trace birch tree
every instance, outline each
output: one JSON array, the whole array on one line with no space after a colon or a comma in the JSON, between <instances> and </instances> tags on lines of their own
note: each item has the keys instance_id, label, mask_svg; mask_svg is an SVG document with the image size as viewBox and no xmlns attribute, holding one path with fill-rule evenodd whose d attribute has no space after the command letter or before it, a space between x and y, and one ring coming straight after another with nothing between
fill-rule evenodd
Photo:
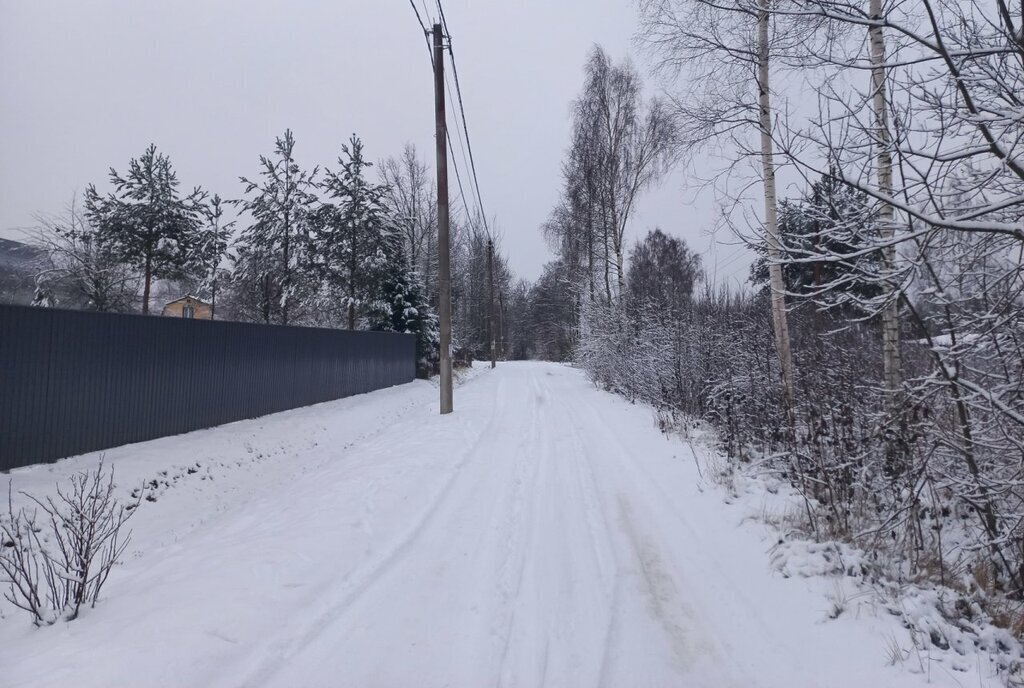
<instances>
[{"instance_id":1,"label":"birch tree","mask_svg":"<svg viewBox=\"0 0 1024 688\"><path fill-rule=\"evenodd\" d=\"M384 197L384 203L405 243L404 251L408 264L408 269L416 274L428 295L435 289L436 264L437 220L436 195L428 166L420 158L414 144L406 144L400 157L386 159L380 167L380 182L387 190Z\"/></svg>"},{"instance_id":2,"label":"birch tree","mask_svg":"<svg viewBox=\"0 0 1024 688\"><path fill-rule=\"evenodd\" d=\"M589 205L599 224L606 300L614 300L625 294L625 235L637 198L669 169L676 157L676 127L665 104L659 98L642 99L643 84L635 68L627 62L616 65L601 47L594 46L585 68L584 89L574 107L574 139L570 159L582 169L585 193L580 194ZM592 262L592 234L587 234L588 261ZM593 226L591 215L581 226L590 232ZM581 241L575 240L572 244L578 254ZM569 203L574 206L578 199L570 197Z\"/></svg>"},{"instance_id":3,"label":"birch tree","mask_svg":"<svg viewBox=\"0 0 1024 688\"><path fill-rule=\"evenodd\" d=\"M777 205L775 149L771 78L773 50L782 56L792 54L798 41L784 28L773 35L773 15L771 0L741 0L722 4L708 0L640 0L641 28L639 39L655 59L657 71L672 81L684 76L688 91L672 99L681 121L682 139L692 154L714 142L731 144L740 159L756 155L763 187L763 231L769 259L770 297L774 341L780 368L780 388L785 409L792 410L794 395L794 371L782 268ZM751 149L746 136L756 132L760 145Z\"/></svg>"},{"instance_id":4,"label":"birch tree","mask_svg":"<svg viewBox=\"0 0 1024 688\"><path fill-rule=\"evenodd\" d=\"M890 151L891 141L888 118L889 103L886 94L886 50L882 22L882 0L870 0L868 9L872 24L869 30L872 93L872 104L875 122L875 145L877 149L876 173L878 193L881 198L893 197L892 155ZM897 289L889 289L891 295L882 309L883 366L885 386L890 413L899 412L902 383L902 370L900 346L900 332ZM882 252L882 258L886 272L892 272L896 262L896 249L893 240L895 232L895 215L893 206L884 199L879 206L880 237L885 246Z\"/></svg>"},{"instance_id":5,"label":"birch tree","mask_svg":"<svg viewBox=\"0 0 1024 688\"><path fill-rule=\"evenodd\" d=\"M863 262L862 280L883 287L873 307L883 323L883 388L890 417L900 394L906 396L908 409L928 407L934 415L924 430L896 427L906 444L919 431L938 443L933 457L888 470L893 477L910 473L976 513L980 541L996 592L1024 590L1022 562L1019 482L1024 432L1021 331L1024 241L1024 165L1020 141L1024 140L1024 75L1023 10L1003 2L985 3L930 0L909 4L870 2L802 2L778 5L772 12L787 16L812 16L868 37L867 44L838 45L819 61L820 117L776 136L788 159L810 174L822 174L828 165L835 179L871 199L883 221L870 245L843 251L805 247L798 260L852 264L861 256L875 254L880 260ZM932 366L903 377L897 299L921 331ZM912 512L916 503L912 500L902 506Z\"/></svg>"}]
</instances>

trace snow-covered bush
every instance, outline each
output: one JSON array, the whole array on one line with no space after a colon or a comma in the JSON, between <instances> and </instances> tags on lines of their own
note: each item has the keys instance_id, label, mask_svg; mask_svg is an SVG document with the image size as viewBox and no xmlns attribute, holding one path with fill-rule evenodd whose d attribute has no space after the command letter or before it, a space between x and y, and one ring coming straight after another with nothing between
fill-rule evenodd
<instances>
[{"instance_id":1,"label":"snow-covered bush","mask_svg":"<svg viewBox=\"0 0 1024 688\"><path fill-rule=\"evenodd\" d=\"M1024 491L1020 487L1021 434L983 398L959 405L936 370L935 357L922 345L905 346L903 360L907 392L897 415L889 412L881 385L881 345L875 320L856 321L849 313L820 311L808 302L791 309L792 342L797 373L793 419L786 418L778 393L778 369L766 307L760 298L719 293L703 293L678 315L599 303L584 304L576 361L600 387L656 407L661 425L696 417L711 424L725 454L740 462L754 459L789 482L805 502L802 525L809 537L822 541L845 540L878 554L898 580L930 580L962 591L965 600L985 606L994 617L1023 630L1021 607L1024 596ZM1009 378L1019 373L994 368L1007 359L996 356L998 345L971 341L971 351L941 351L943 357L958 356L962 369Z\"/></svg>"},{"instance_id":2,"label":"snow-covered bush","mask_svg":"<svg viewBox=\"0 0 1024 688\"><path fill-rule=\"evenodd\" d=\"M106 471L101 461L96 469L79 473L70 477L70 486L56 489L56 497L39 498L22 493L33 506L15 509L10 486L8 492L8 510L0 519L0 570L10 587L4 597L12 604L30 614L35 625L49 625L61 618L74 620L84 605L95 606L102 588L130 539L130 533L121 532L139 503L123 505L114 496L113 471Z\"/></svg>"}]
</instances>

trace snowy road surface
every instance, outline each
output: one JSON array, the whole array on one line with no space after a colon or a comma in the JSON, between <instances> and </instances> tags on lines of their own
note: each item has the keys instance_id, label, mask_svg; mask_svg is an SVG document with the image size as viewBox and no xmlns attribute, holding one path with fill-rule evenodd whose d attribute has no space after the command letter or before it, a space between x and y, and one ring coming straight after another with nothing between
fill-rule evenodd
<instances>
[{"instance_id":1,"label":"snowy road surface","mask_svg":"<svg viewBox=\"0 0 1024 688\"><path fill-rule=\"evenodd\" d=\"M887 644L899 626L885 614L827 620L829 582L819 579L785 579L770 570L768 529L741 521L716 488L698 490L696 465L686 445L659 434L648 410L594 389L577 370L553 364L521 363L482 372L457 390L455 415L436 416L436 388L426 382L107 452L121 487L153 478L155 502L142 501L129 554L106 588L104 602L75 621L37 630L7 606L0 622L0 686L439 686L524 686L852 687L925 685L928 676L886 666ZM15 489L44 490L53 480L98 460L92 455L13 473ZM931 685L960 685L947 675L931 675ZM960 676L963 685L977 685L977 678Z\"/></svg>"}]
</instances>

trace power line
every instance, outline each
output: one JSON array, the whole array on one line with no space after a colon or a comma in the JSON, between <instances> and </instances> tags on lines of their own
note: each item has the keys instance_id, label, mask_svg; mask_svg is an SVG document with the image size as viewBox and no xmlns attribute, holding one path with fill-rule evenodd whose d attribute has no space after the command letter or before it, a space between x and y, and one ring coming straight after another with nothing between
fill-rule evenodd
<instances>
[{"instance_id":1,"label":"power line","mask_svg":"<svg viewBox=\"0 0 1024 688\"><path fill-rule=\"evenodd\" d=\"M410 4L416 16L417 20L421 27L423 32L425 36L427 32L425 24L423 22L418 9L415 4L414 0L410 0Z\"/></svg>"},{"instance_id":2,"label":"power line","mask_svg":"<svg viewBox=\"0 0 1024 688\"><path fill-rule=\"evenodd\" d=\"M476 195L477 201L486 232L490 237L490 231L487 225L487 216L483 208L478 179L464 108L457 68L453 50L451 36L447 26L446 19L441 0L436 0L441 22L448 39L448 50L452 63L452 71L456 88L456 92L463 128Z\"/></svg>"},{"instance_id":3,"label":"power line","mask_svg":"<svg viewBox=\"0 0 1024 688\"><path fill-rule=\"evenodd\" d=\"M454 154L454 147L449 128L446 122L445 131L449 147L453 152L451 162L454 169L461 200L467 215L467 220L472 216L466 201L466 197L461 180L458 164L455 159ZM432 68L434 67L433 51L429 37L429 32L415 3L415 0L410 0L410 4L423 33L425 42ZM449 52L451 55L451 38L448 34L446 24L444 24L443 11L438 4L440 12L445 34L448 38L449 48ZM462 147L460 138L460 146L463 151L463 158L465 159L468 142L466 147ZM429 16L424 3L424 14L426 14L429 21ZM479 191L477 200L483 214L482 204L479 204ZM452 54L452 66L454 71L454 58ZM465 129L465 121L463 112L463 124ZM456 88L458 88L457 74L456 77ZM470 150L470 160L472 164L471 148ZM461 112L461 94L459 100ZM486 217L484 217L485 227L486 229ZM456 126L456 133L458 136L458 129Z\"/></svg>"},{"instance_id":4,"label":"power line","mask_svg":"<svg viewBox=\"0 0 1024 688\"><path fill-rule=\"evenodd\" d=\"M467 150L458 126L455 129L457 139L459 143L459 149L464 164L468 167ZM449 133L449 141L452 151L452 158L453 166L457 169L458 165L455 161L455 148L451 141ZM463 196L463 204L467 213L467 221L471 219L468 205ZM450 84L447 74L445 76L446 84ZM479 198L476 203L479 204ZM462 190L460 186L460 194Z\"/></svg>"},{"instance_id":5,"label":"power line","mask_svg":"<svg viewBox=\"0 0 1024 688\"><path fill-rule=\"evenodd\" d=\"M433 64L433 55L429 37L429 32L422 20L420 13L415 4L414 0L410 0L410 4L415 14L417 21L421 28L425 43L432 66Z\"/></svg>"}]
</instances>

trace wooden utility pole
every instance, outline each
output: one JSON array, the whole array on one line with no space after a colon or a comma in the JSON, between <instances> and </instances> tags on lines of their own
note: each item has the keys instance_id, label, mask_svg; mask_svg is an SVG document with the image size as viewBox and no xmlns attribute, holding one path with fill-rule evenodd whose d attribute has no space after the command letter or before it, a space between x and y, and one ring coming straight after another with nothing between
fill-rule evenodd
<instances>
[{"instance_id":1,"label":"wooden utility pole","mask_svg":"<svg viewBox=\"0 0 1024 688\"><path fill-rule=\"evenodd\" d=\"M494 281L493 258L493 240L488 240L487 263L489 286L487 328L487 332L490 348L491 369L496 367L496 350L494 320L495 316Z\"/></svg>"},{"instance_id":2,"label":"wooden utility pole","mask_svg":"<svg viewBox=\"0 0 1024 688\"><path fill-rule=\"evenodd\" d=\"M451 357L451 295L449 217L447 159L447 136L446 123L443 38L441 25L436 23L432 29L434 64L436 163L437 167L438 249L438 304L440 332L440 414L447 414L453 412L452 368Z\"/></svg>"}]
</instances>

